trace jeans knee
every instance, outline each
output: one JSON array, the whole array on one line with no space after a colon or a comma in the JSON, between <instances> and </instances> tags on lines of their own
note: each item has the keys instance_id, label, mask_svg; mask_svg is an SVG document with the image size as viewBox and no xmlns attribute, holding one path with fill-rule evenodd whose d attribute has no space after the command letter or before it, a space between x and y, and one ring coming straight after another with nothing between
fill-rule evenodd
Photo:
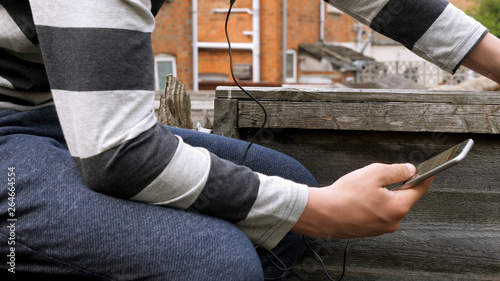
<instances>
[{"instance_id":1,"label":"jeans knee","mask_svg":"<svg viewBox=\"0 0 500 281\"><path fill-rule=\"evenodd\" d=\"M263 272L262 265L254 245L247 239L245 235L237 230L238 233L234 233L226 244L215 250L213 259L217 260L217 264L219 275L216 279L221 280L246 280L250 281L255 280L263 280Z\"/></svg>"},{"instance_id":2,"label":"jeans knee","mask_svg":"<svg viewBox=\"0 0 500 281\"><path fill-rule=\"evenodd\" d=\"M209 281L214 280L246 280L250 281L257 280L263 280L263 269L258 255L254 246L244 233L231 223L213 218L206 218L206 221L198 221L199 232L195 233L184 233L182 243L176 243L168 250L171 257L167 267L172 280L205 280Z\"/></svg>"},{"instance_id":3,"label":"jeans knee","mask_svg":"<svg viewBox=\"0 0 500 281\"><path fill-rule=\"evenodd\" d=\"M245 280L252 281L259 280L263 280L263 271L262 266L258 257L256 253L252 253L245 256L238 255L238 257L232 256L228 256L227 259L220 264L220 269L228 269L222 271L221 277L216 279L220 280L236 280L240 281Z\"/></svg>"}]
</instances>

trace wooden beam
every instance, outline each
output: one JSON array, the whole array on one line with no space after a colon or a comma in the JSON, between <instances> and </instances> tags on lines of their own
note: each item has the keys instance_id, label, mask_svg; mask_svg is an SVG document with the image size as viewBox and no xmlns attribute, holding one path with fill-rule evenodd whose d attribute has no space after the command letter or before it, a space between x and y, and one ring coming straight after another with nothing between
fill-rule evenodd
<instances>
[{"instance_id":1,"label":"wooden beam","mask_svg":"<svg viewBox=\"0 0 500 281\"><path fill-rule=\"evenodd\" d=\"M267 127L274 128L321 129L348 130L381 131L431 132L479 133L500 134L500 92L485 92L409 90L351 89L304 89L282 88L247 88L248 92L255 96L266 108L269 117ZM237 128L254 128L261 126L263 118L260 107L238 88L234 87L218 87L216 91L216 101L221 100L238 100Z\"/></svg>"},{"instance_id":2,"label":"wooden beam","mask_svg":"<svg viewBox=\"0 0 500 281\"><path fill-rule=\"evenodd\" d=\"M261 101L268 113L268 120L267 127L274 128L321 129L348 130L381 131L432 132L477 133L500 134L500 106L484 105L473 105L438 103L390 102L372 102L358 103L336 102L299 102ZM238 109L238 128L259 128L263 120L260 107L252 101L240 101Z\"/></svg>"},{"instance_id":3,"label":"wooden beam","mask_svg":"<svg viewBox=\"0 0 500 281\"><path fill-rule=\"evenodd\" d=\"M318 101L333 102L331 101L344 102L420 102L437 103L495 105L500 105L500 92L488 91L479 92L461 91L414 90L400 89L352 89L348 88L330 89L303 89L276 87L247 87L245 90L260 100L291 101ZM248 96L237 87L230 87L224 86L216 88L216 98L228 99L251 100Z\"/></svg>"}]
</instances>

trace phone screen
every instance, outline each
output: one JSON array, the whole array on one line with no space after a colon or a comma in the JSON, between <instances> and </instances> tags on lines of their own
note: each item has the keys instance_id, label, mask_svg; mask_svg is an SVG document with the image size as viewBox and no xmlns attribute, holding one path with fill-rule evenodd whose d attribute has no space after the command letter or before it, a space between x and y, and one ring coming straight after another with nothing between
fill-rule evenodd
<instances>
[{"instance_id":1,"label":"phone screen","mask_svg":"<svg viewBox=\"0 0 500 281\"><path fill-rule=\"evenodd\" d=\"M416 172L411 178L400 184L396 184L397 188L405 186L408 187L416 183L428 178L437 173L457 163L464 158L470 149L473 143L472 139L469 139L421 163L416 166Z\"/></svg>"}]
</instances>

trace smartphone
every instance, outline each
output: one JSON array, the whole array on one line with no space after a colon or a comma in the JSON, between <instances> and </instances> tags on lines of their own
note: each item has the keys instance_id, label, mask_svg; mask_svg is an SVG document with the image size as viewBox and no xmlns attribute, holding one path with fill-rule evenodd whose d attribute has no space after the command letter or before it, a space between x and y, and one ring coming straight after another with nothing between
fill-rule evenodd
<instances>
[{"instance_id":1,"label":"smartphone","mask_svg":"<svg viewBox=\"0 0 500 281\"><path fill-rule=\"evenodd\" d=\"M388 188L394 190L401 189L405 189L410 187L442 171L458 163L464 159L472 147L474 143L472 139L469 139L423 162L417 165L416 166L416 173L412 177L405 181L391 186L396 188Z\"/></svg>"}]
</instances>

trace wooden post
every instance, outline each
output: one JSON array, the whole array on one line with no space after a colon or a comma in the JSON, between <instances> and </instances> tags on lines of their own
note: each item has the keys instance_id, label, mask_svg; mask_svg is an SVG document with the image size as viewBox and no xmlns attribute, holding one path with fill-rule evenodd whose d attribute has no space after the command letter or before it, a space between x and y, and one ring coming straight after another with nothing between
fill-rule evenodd
<instances>
[{"instance_id":1,"label":"wooden post","mask_svg":"<svg viewBox=\"0 0 500 281\"><path fill-rule=\"evenodd\" d=\"M160 102L158 114L158 121L163 124L171 126L189 129L193 129L193 123L191 119L191 102L189 93L186 92L185 85L172 75L168 75L167 78L166 88L160 97Z\"/></svg>"},{"instance_id":2,"label":"wooden post","mask_svg":"<svg viewBox=\"0 0 500 281\"><path fill-rule=\"evenodd\" d=\"M239 139L240 137L238 127L238 99L217 99L214 104L214 123L213 128L214 134L217 134L233 138Z\"/></svg>"}]
</instances>

